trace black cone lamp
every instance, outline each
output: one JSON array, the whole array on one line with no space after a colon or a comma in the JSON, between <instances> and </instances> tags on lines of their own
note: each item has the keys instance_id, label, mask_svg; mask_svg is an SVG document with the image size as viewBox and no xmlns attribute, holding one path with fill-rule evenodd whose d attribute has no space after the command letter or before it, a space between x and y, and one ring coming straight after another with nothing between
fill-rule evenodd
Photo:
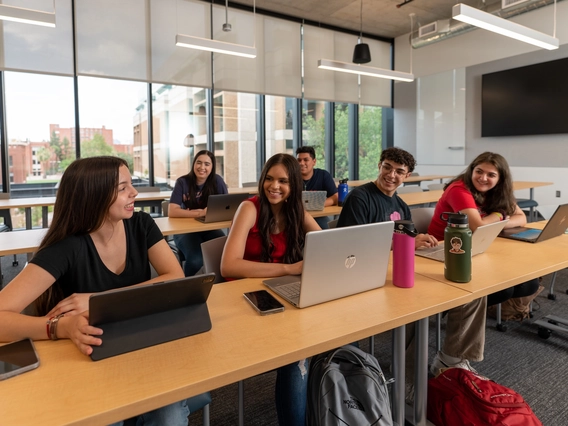
<instances>
[{"instance_id":1,"label":"black cone lamp","mask_svg":"<svg viewBox=\"0 0 568 426\"><path fill-rule=\"evenodd\" d=\"M358 64L363 64L371 62L371 57L369 45L365 43L362 43L362 18L363 0L361 0L360 25L360 33L359 42L354 49L352 62Z\"/></svg>"},{"instance_id":2,"label":"black cone lamp","mask_svg":"<svg viewBox=\"0 0 568 426\"><path fill-rule=\"evenodd\" d=\"M370 52L369 45L365 43L360 43L356 45L354 49L352 62L358 64L363 64L367 63L371 61L371 56Z\"/></svg>"}]
</instances>

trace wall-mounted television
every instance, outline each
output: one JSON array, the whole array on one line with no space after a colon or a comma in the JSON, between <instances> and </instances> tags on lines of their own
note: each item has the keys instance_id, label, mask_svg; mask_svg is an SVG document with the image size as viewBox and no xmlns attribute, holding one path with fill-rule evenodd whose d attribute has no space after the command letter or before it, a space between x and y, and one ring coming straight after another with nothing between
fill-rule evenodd
<instances>
[{"instance_id":1,"label":"wall-mounted television","mask_svg":"<svg viewBox=\"0 0 568 426\"><path fill-rule=\"evenodd\" d=\"M568 58L482 75L482 137L548 134L568 133Z\"/></svg>"}]
</instances>

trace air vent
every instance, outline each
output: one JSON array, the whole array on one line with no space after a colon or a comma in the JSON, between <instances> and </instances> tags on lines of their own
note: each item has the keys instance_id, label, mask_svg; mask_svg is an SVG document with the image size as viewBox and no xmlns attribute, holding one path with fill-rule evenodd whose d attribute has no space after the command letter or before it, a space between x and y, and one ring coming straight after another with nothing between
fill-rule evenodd
<instances>
[{"instance_id":1,"label":"air vent","mask_svg":"<svg viewBox=\"0 0 568 426\"><path fill-rule=\"evenodd\" d=\"M431 34L436 33L437 31L437 21L436 21L429 24L419 27L419 32L418 36L421 37Z\"/></svg>"},{"instance_id":2,"label":"air vent","mask_svg":"<svg viewBox=\"0 0 568 426\"><path fill-rule=\"evenodd\" d=\"M419 31L418 37L423 37L432 34L439 33L448 32L450 28L450 19L445 19L443 20L439 20L423 26L419 27L418 33Z\"/></svg>"},{"instance_id":3,"label":"air vent","mask_svg":"<svg viewBox=\"0 0 568 426\"><path fill-rule=\"evenodd\" d=\"M529 0L502 0L502 9L506 9L506 8L510 7L527 2Z\"/></svg>"}]
</instances>

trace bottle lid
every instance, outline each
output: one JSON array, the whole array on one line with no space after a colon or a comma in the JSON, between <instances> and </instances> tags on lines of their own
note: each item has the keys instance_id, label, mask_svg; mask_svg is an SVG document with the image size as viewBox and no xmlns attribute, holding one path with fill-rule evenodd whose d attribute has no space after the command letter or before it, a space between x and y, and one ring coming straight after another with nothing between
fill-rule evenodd
<instances>
[{"instance_id":1,"label":"bottle lid","mask_svg":"<svg viewBox=\"0 0 568 426\"><path fill-rule=\"evenodd\" d=\"M344 184L348 182L348 180L346 177L345 179L341 179L339 182L340 184Z\"/></svg>"},{"instance_id":2,"label":"bottle lid","mask_svg":"<svg viewBox=\"0 0 568 426\"><path fill-rule=\"evenodd\" d=\"M455 213L451 212L445 212L440 215L440 219L444 221L447 221L449 225L468 225L468 216L459 212Z\"/></svg>"},{"instance_id":3,"label":"bottle lid","mask_svg":"<svg viewBox=\"0 0 568 426\"><path fill-rule=\"evenodd\" d=\"M403 233L413 238L414 238L418 235L415 229L415 227L412 221L408 220L396 220L394 228L395 232L402 233Z\"/></svg>"}]
</instances>

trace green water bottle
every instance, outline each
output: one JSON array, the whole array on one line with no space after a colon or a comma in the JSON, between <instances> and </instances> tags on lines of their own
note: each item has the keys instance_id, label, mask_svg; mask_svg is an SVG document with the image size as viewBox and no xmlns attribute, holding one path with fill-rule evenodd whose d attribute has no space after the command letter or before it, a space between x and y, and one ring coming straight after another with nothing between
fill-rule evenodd
<instances>
[{"instance_id":1,"label":"green water bottle","mask_svg":"<svg viewBox=\"0 0 568 426\"><path fill-rule=\"evenodd\" d=\"M466 283L471 281L471 248L472 232L469 227L467 215L460 213L446 213L441 214L440 218L448 222L444 232L444 250L445 254L444 269L444 275L447 280L460 283Z\"/></svg>"}]
</instances>

